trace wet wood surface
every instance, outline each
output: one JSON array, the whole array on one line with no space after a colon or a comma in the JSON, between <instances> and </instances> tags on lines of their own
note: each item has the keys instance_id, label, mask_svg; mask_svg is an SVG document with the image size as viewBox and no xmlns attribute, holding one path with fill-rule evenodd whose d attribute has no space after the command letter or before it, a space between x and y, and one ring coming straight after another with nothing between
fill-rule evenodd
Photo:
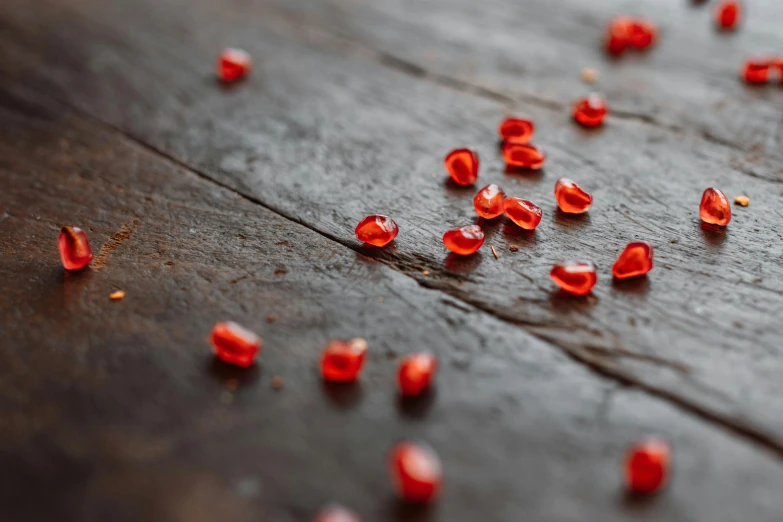
<instances>
[{"instance_id":1,"label":"wet wood surface","mask_svg":"<svg viewBox=\"0 0 783 522\"><path fill-rule=\"evenodd\" d=\"M783 445L781 223L783 91L779 84L748 88L736 76L744 56L783 47L777 24L783 7L771 1L753 3L737 34L718 34L711 24L712 5L683 2L469 1L120 1L10 0L0 6L0 246L2 257L0 384L0 511L3 520L309 520L321 505L334 500L351 506L366 520L780 520ZM489 239L480 253L465 259L449 256L439 239L446 228L476 222L471 201L476 188L493 182L542 206L545 216L536 233L523 233L502 219L483 223ZM403 436L426 440L441 454L447 477L442 499L427 510L397 504L386 471L387 449ZM668 490L645 503L622 494L620 467L625 446L646 433L658 433L674 442L674 475ZM534 140L549 156L540 174L505 173L497 148L495 126L507 113L527 114L538 124ZM367 337L371 354L359 386L324 387L316 372L319 351L328 338ZM206 338L213 323L228 317L260 333L266 343L258 364L245 372L214 362ZM648 16L661 26L660 43L650 51L608 61L599 48L605 20L628 11ZM425 348L438 353L442 364L435 392L412 403L398 400L393 380L400 355ZM589 297L573 298L556 291L547 274L553 262L570 257L589 259L599 266L599 283ZM751 198L723 232L700 227L697 202L708 185ZM97 256L90 270L64 273L55 252L58 228L67 224L86 228ZM627 241L653 243L657 265L646 279L611 281L610 266ZM441 157L455 146L475 146L483 160L478 187L465 190L445 181ZM355 224L370 212L392 215L402 230L395 243L381 250L365 248L352 237ZM226 87L214 79L214 56L227 44L246 48L257 63L248 81ZM606 93L611 113L604 128L586 131L569 120L570 102L593 89ZM590 214L577 219L557 212L551 189L566 175L594 194ZM598 71L598 84L588 86L579 77L584 66ZM128 292L121 302L107 298L117 288Z\"/></svg>"}]
</instances>

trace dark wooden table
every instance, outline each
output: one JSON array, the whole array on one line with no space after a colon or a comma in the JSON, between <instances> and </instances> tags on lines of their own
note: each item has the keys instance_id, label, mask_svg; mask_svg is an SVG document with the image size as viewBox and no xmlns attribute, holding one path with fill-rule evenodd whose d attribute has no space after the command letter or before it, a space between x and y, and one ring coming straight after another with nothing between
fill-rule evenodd
<instances>
[{"instance_id":1,"label":"dark wooden table","mask_svg":"<svg viewBox=\"0 0 783 522\"><path fill-rule=\"evenodd\" d=\"M309 521L321 505L334 500L354 508L365 521L780 521L783 517L783 297L781 183L783 179L783 87L746 87L736 76L744 57L757 51L783 51L783 2L748 0L747 20L736 34L719 34L712 25L712 6L668 1L498 0L2 0L0 21L0 521L47 521ZM473 192L446 183L441 161L448 149L474 146L482 156L481 185L491 182L540 203L546 214L537 232L524 234L501 219L484 224L489 238L481 253L464 259L448 256L439 239L445 229L474 222ZM426 440L441 454L447 478L441 499L427 510L397 503L386 472L387 450L403 436ZM626 445L649 432L666 437L674 444L673 478L666 492L644 502L623 494L620 467ZM538 123L535 140L549 155L543 173L505 174L495 143L497 122L511 112L529 115ZM661 26L660 44L650 52L608 61L599 45L609 17L630 12L650 16ZM242 372L214 361L206 338L214 321L233 319L262 334L265 347L257 365ZM321 347L329 338L364 336L371 347L360 385L325 387L316 370ZM435 393L413 402L398 401L394 381L399 356L419 349L432 349L442 360ZM547 275L552 262L572 257L594 260L601 272L592 296L576 298L557 293ZM701 229L697 203L708 185L751 198L723 233ZM656 247L656 266L647 279L613 283L609 268L625 242L645 239ZM65 274L55 244L61 225L85 227L97 255L90 269ZM370 212L393 215L402 230L393 246L371 251L353 239L354 225ZM228 44L248 49L257 63L249 80L225 87L214 78L215 56ZM570 121L570 102L594 89L606 94L612 112L604 127L589 132ZM590 214L574 218L558 212L551 191L560 176L570 176L595 195ZM600 74L594 87L579 78L585 66ZM117 288L128 292L121 302L107 298Z\"/></svg>"}]
</instances>

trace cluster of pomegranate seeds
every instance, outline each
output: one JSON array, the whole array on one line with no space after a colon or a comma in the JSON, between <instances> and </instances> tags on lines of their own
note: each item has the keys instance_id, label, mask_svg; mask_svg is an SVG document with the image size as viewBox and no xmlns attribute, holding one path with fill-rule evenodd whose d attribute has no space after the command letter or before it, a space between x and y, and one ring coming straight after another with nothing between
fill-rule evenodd
<instances>
[{"instance_id":1,"label":"cluster of pomegranate seeds","mask_svg":"<svg viewBox=\"0 0 783 522\"><path fill-rule=\"evenodd\" d=\"M445 168L454 182L460 185L465 186L474 185L478 178L479 164L479 157L477 152L466 148L452 150L444 159Z\"/></svg>"},{"instance_id":2,"label":"cluster of pomegranate seeds","mask_svg":"<svg viewBox=\"0 0 783 522\"><path fill-rule=\"evenodd\" d=\"M364 218L357 226L355 230L356 237L361 241L368 244L379 247L383 247L395 239L399 232L398 226L394 220L386 216L380 215L371 215Z\"/></svg>"},{"instance_id":3,"label":"cluster of pomegranate seeds","mask_svg":"<svg viewBox=\"0 0 783 522\"><path fill-rule=\"evenodd\" d=\"M357 515L348 509L338 504L332 504L323 508L316 516L313 522L361 522Z\"/></svg>"},{"instance_id":4,"label":"cluster of pomegranate seeds","mask_svg":"<svg viewBox=\"0 0 783 522\"><path fill-rule=\"evenodd\" d=\"M530 201L515 197L508 197L504 202L503 206L505 215L518 226L527 230L534 230L540 222L542 217L542 209Z\"/></svg>"},{"instance_id":5,"label":"cluster of pomegranate seeds","mask_svg":"<svg viewBox=\"0 0 783 522\"><path fill-rule=\"evenodd\" d=\"M217 72L219 79L225 82L231 82L239 80L245 77L252 70L252 58L247 52L239 49L231 48L227 48L222 51L218 59Z\"/></svg>"},{"instance_id":6,"label":"cluster of pomegranate seeds","mask_svg":"<svg viewBox=\"0 0 783 522\"><path fill-rule=\"evenodd\" d=\"M366 353L368 346L366 341L360 338L356 338L351 340L332 340L325 347L322 354L321 363L321 372L324 380L334 382L353 382L357 380L362 369Z\"/></svg>"},{"instance_id":7,"label":"cluster of pomegranate seeds","mask_svg":"<svg viewBox=\"0 0 783 522\"><path fill-rule=\"evenodd\" d=\"M650 47L655 41L657 37L657 27L655 23L647 19L627 16L619 16L611 19L608 25L605 46L607 52L614 56L620 56L628 47L640 50Z\"/></svg>"},{"instance_id":8,"label":"cluster of pomegranate seeds","mask_svg":"<svg viewBox=\"0 0 783 522\"><path fill-rule=\"evenodd\" d=\"M504 143L502 147L502 154L507 166L513 168L537 170L542 168L546 158L543 152L534 146L529 144Z\"/></svg>"},{"instance_id":9,"label":"cluster of pomegranate seeds","mask_svg":"<svg viewBox=\"0 0 783 522\"><path fill-rule=\"evenodd\" d=\"M562 289L567 292L575 295L582 296L589 294L597 281L596 267L592 262L586 261L563 261L554 265L550 272L550 276L555 283Z\"/></svg>"},{"instance_id":10,"label":"cluster of pomegranate seeds","mask_svg":"<svg viewBox=\"0 0 783 522\"><path fill-rule=\"evenodd\" d=\"M470 255L478 251L483 244L485 239L485 235L480 226L476 225L468 225L459 228L448 230L443 237L443 243L452 252L459 255Z\"/></svg>"},{"instance_id":11,"label":"cluster of pomegranate seeds","mask_svg":"<svg viewBox=\"0 0 783 522\"><path fill-rule=\"evenodd\" d=\"M670 448L668 443L658 438L649 438L636 443L628 450L624 465L624 472L627 488L634 493L650 494L659 491L666 483L669 473Z\"/></svg>"},{"instance_id":12,"label":"cluster of pomegranate seeds","mask_svg":"<svg viewBox=\"0 0 783 522\"><path fill-rule=\"evenodd\" d=\"M503 120L500 125L498 130L500 138L503 143L526 144L531 140L535 127L532 121L526 119L510 117Z\"/></svg>"},{"instance_id":13,"label":"cluster of pomegranate seeds","mask_svg":"<svg viewBox=\"0 0 783 522\"><path fill-rule=\"evenodd\" d=\"M592 204L592 196L581 188L573 181L567 178L560 178L555 185L554 193L558 206L564 213L579 214L587 212L590 208Z\"/></svg>"},{"instance_id":14,"label":"cluster of pomegranate seeds","mask_svg":"<svg viewBox=\"0 0 783 522\"><path fill-rule=\"evenodd\" d=\"M262 341L258 335L234 322L228 321L215 324L211 333L211 342L215 354L220 360L233 365L241 367L246 367L250 366L261 349Z\"/></svg>"},{"instance_id":15,"label":"cluster of pomegranate seeds","mask_svg":"<svg viewBox=\"0 0 783 522\"><path fill-rule=\"evenodd\" d=\"M425 444L418 442L406 441L398 444L392 450L390 463L392 478L396 487L398 494L403 500L414 503L426 503L434 500L438 493L442 482L442 469L440 461L434 450Z\"/></svg>"},{"instance_id":16,"label":"cluster of pomegranate seeds","mask_svg":"<svg viewBox=\"0 0 783 522\"><path fill-rule=\"evenodd\" d=\"M714 14L716 26L721 30L734 30L739 24L741 22L743 9L741 3L735 0L727 0L721 2L716 5Z\"/></svg>"},{"instance_id":17,"label":"cluster of pomegranate seeds","mask_svg":"<svg viewBox=\"0 0 783 522\"><path fill-rule=\"evenodd\" d=\"M77 227L70 227L66 226L62 227L58 239L58 247L61 260L65 269L70 270L80 270L87 266L91 261L93 256L89 242L86 233L81 229Z\"/></svg>"},{"instance_id":18,"label":"cluster of pomegranate seeds","mask_svg":"<svg viewBox=\"0 0 783 522\"><path fill-rule=\"evenodd\" d=\"M474 198L474 208L477 214L482 217L488 219L492 219L504 213L503 204L506 197L504 192L497 184L490 184L479 191Z\"/></svg>"},{"instance_id":19,"label":"cluster of pomegranate seeds","mask_svg":"<svg viewBox=\"0 0 783 522\"><path fill-rule=\"evenodd\" d=\"M727 198L721 190L712 188L707 188L703 194L700 205L700 216L701 220L708 224L722 226L728 225L731 219L731 207Z\"/></svg>"},{"instance_id":20,"label":"cluster of pomegranate seeds","mask_svg":"<svg viewBox=\"0 0 783 522\"><path fill-rule=\"evenodd\" d=\"M653 268L653 247L649 244L645 242L633 242L628 244L615 262L612 268L614 278L623 279L641 276L646 274Z\"/></svg>"},{"instance_id":21,"label":"cluster of pomegranate seeds","mask_svg":"<svg viewBox=\"0 0 783 522\"><path fill-rule=\"evenodd\" d=\"M429 388L437 370L438 365L436 356L429 352L421 352L406 356L400 363L398 374L398 382L400 393L404 396L413 396L421 394Z\"/></svg>"},{"instance_id":22,"label":"cluster of pomegranate seeds","mask_svg":"<svg viewBox=\"0 0 783 522\"><path fill-rule=\"evenodd\" d=\"M576 121L581 124L588 127L594 127L602 124L608 111L604 98L600 95L596 93L592 93L585 97L580 99L575 102L573 108L573 116Z\"/></svg>"}]
</instances>

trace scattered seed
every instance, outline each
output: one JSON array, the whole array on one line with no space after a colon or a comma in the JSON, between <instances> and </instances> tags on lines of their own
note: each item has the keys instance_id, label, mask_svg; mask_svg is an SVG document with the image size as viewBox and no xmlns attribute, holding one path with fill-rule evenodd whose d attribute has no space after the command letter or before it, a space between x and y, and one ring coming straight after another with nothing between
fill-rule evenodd
<instances>
[{"instance_id":1,"label":"scattered seed","mask_svg":"<svg viewBox=\"0 0 783 522\"><path fill-rule=\"evenodd\" d=\"M749 199L748 197L743 195L744 196L736 196L734 200L735 204L739 205L743 207L747 207L749 203Z\"/></svg>"},{"instance_id":2,"label":"scattered seed","mask_svg":"<svg viewBox=\"0 0 783 522\"><path fill-rule=\"evenodd\" d=\"M125 296L126 295L125 291L121 290L118 290L110 294L109 298L112 300L122 300Z\"/></svg>"}]
</instances>

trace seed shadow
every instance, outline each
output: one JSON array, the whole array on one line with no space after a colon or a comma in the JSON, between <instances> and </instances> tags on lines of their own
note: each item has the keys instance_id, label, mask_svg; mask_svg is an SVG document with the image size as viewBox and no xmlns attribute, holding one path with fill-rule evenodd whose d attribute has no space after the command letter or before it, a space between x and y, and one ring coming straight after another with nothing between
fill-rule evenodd
<instances>
[{"instance_id":1,"label":"seed shadow","mask_svg":"<svg viewBox=\"0 0 783 522\"><path fill-rule=\"evenodd\" d=\"M224 93L230 93L239 89L248 82L249 78L247 77L239 80L233 81L224 81L220 79L217 75L213 73L208 78L209 83L216 84L219 90Z\"/></svg>"},{"instance_id":2,"label":"seed shadow","mask_svg":"<svg viewBox=\"0 0 783 522\"><path fill-rule=\"evenodd\" d=\"M593 293L583 296L579 296L571 294L559 288L550 292L549 300L553 310L560 313L577 312L582 313L590 310L599 300Z\"/></svg>"},{"instance_id":3,"label":"seed shadow","mask_svg":"<svg viewBox=\"0 0 783 522\"><path fill-rule=\"evenodd\" d=\"M444 265L447 271L453 274L464 274L474 271L481 263L483 259L482 253L478 252L473 254L465 256L454 253L450 253L444 260Z\"/></svg>"},{"instance_id":4,"label":"seed shadow","mask_svg":"<svg viewBox=\"0 0 783 522\"><path fill-rule=\"evenodd\" d=\"M468 195L478 191L475 185L461 185L455 182L451 177L447 177L443 182L443 186L449 196L453 196L455 197Z\"/></svg>"},{"instance_id":5,"label":"seed shadow","mask_svg":"<svg viewBox=\"0 0 783 522\"><path fill-rule=\"evenodd\" d=\"M361 383L358 381L347 383L332 382L323 380L322 387L327 398L333 405L340 409L347 409L353 407L360 401L362 394L362 390Z\"/></svg>"},{"instance_id":6,"label":"seed shadow","mask_svg":"<svg viewBox=\"0 0 783 522\"><path fill-rule=\"evenodd\" d=\"M620 494L620 503L626 511L638 513L650 509L657 502L658 495L652 494L643 494L627 490L623 490Z\"/></svg>"},{"instance_id":7,"label":"seed shadow","mask_svg":"<svg viewBox=\"0 0 783 522\"><path fill-rule=\"evenodd\" d=\"M502 215L495 218L489 219L481 217L477 217L474 221L474 224L480 226L486 237L489 237L495 233L500 229L503 220L501 219Z\"/></svg>"},{"instance_id":8,"label":"seed shadow","mask_svg":"<svg viewBox=\"0 0 783 522\"><path fill-rule=\"evenodd\" d=\"M253 363L250 367L243 368L227 363L214 356L210 356L207 362L207 373L218 383L223 384L228 380L233 379L237 381L240 387L244 386L257 382L263 373L258 363Z\"/></svg>"},{"instance_id":9,"label":"seed shadow","mask_svg":"<svg viewBox=\"0 0 783 522\"><path fill-rule=\"evenodd\" d=\"M434 388L430 387L422 393L416 396L404 396L398 393L396 401L397 411L403 416L414 419L420 419L424 418L434 402L436 396L436 392Z\"/></svg>"},{"instance_id":10,"label":"seed shadow","mask_svg":"<svg viewBox=\"0 0 783 522\"><path fill-rule=\"evenodd\" d=\"M563 212L560 208L556 208L554 215L554 220L555 224L563 226L576 226L583 227L590 224L590 217L588 212L580 214L574 214Z\"/></svg>"},{"instance_id":11,"label":"seed shadow","mask_svg":"<svg viewBox=\"0 0 783 522\"><path fill-rule=\"evenodd\" d=\"M518 167L506 166L504 170L504 175L518 176L522 176L525 180L536 181L541 181L545 174L545 169L535 169L524 168Z\"/></svg>"},{"instance_id":12,"label":"seed shadow","mask_svg":"<svg viewBox=\"0 0 783 522\"><path fill-rule=\"evenodd\" d=\"M392 242L382 247L375 246L361 242L356 242L355 251L362 256L373 259L382 258L382 257L395 254L397 250L397 244L395 239Z\"/></svg>"},{"instance_id":13,"label":"seed shadow","mask_svg":"<svg viewBox=\"0 0 783 522\"><path fill-rule=\"evenodd\" d=\"M721 247L726 240L727 232L726 227L717 226L701 222L699 225L702 235L708 245L716 247Z\"/></svg>"},{"instance_id":14,"label":"seed shadow","mask_svg":"<svg viewBox=\"0 0 783 522\"><path fill-rule=\"evenodd\" d=\"M503 226L502 233L503 237L508 241L510 241L516 244L523 243L529 246L534 246L537 242L537 235L535 230L529 230L523 229L509 220L506 220Z\"/></svg>"},{"instance_id":15,"label":"seed shadow","mask_svg":"<svg viewBox=\"0 0 783 522\"><path fill-rule=\"evenodd\" d=\"M430 522L434 520L435 510L433 504L418 504L408 503L398 499L394 499L391 507L393 522Z\"/></svg>"},{"instance_id":16,"label":"seed shadow","mask_svg":"<svg viewBox=\"0 0 783 522\"><path fill-rule=\"evenodd\" d=\"M612 278L612 288L616 290L624 293L642 296L648 293L650 286L649 278L646 276L641 276L624 279Z\"/></svg>"}]
</instances>

